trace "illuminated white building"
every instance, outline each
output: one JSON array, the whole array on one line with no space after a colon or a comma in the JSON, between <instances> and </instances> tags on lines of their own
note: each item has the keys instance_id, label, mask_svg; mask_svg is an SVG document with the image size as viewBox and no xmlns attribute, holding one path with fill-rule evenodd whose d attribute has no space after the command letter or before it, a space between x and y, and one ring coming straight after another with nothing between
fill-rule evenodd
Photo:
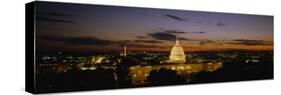
<instances>
[{"instance_id":1,"label":"illuminated white building","mask_svg":"<svg viewBox=\"0 0 281 95\"><path fill-rule=\"evenodd\" d=\"M126 56L127 58L127 46L125 44L123 52L125 58Z\"/></svg>"},{"instance_id":2,"label":"illuminated white building","mask_svg":"<svg viewBox=\"0 0 281 95\"><path fill-rule=\"evenodd\" d=\"M185 63L186 62L184 50L183 49L179 43L178 37L176 40L176 43L172 48L170 52L169 61L171 63Z\"/></svg>"}]
</instances>

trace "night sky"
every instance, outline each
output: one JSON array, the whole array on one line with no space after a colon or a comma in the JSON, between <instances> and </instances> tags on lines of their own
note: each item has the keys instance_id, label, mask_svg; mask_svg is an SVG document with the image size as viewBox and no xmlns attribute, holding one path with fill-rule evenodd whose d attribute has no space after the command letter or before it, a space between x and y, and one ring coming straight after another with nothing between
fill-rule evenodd
<instances>
[{"instance_id":1,"label":"night sky","mask_svg":"<svg viewBox=\"0 0 281 95\"><path fill-rule=\"evenodd\" d=\"M170 10L143 8L119 7L92 5L71 4L57 3L47 3L42 2L36 4L36 21L37 49L47 51L55 51L59 50L70 51L121 51L125 43L130 51L169 51L174 44L177 36L179 37L181 44L186 52L197 51L228 50L228 49L257 50L273 50L273 16L249 15L202 12L190 11Z\"/></svg>"}]
</instances>

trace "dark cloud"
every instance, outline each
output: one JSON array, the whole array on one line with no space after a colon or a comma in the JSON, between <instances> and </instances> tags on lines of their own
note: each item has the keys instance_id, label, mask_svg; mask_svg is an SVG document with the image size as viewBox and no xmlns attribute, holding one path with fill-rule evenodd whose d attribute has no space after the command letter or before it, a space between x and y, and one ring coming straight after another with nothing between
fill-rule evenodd
<instances>
[{"instance_id":1,"label":"dark cloud","mask_svg":"<svg viewBox=\"0 0 281 95\"><path fill-rule=\"evenodd\" d=\"M176 30L166 30L163 32L170 33L179 34L183 34L187 32Z\"/></svg>"},{"instance_id":2,"label":"dark cloud","mask_svg":"<svg viewBox=\"0 0 281 95\"><path fill-rule=\"evenodd\" d=\"M225 44L221 41L217 41L209 40L196 40L200 42L198 43L202 46L206 45L210 45L215 46L216 45L220 45Z\"/></svg>"},{"instance_id":3,"label":"dark cloud","mask_svg":"<svg viewBox=\"0 0 281 95\"><path fill-rule=\"evenodd\" d=\"M177 16L176 16L168 14L164 14L166 15L162 15L164 16L178 21L186 21L188 20Z\"/></svg>"},{"instance_id":4,"label":"dark cloud","mask_svg":"<svg viewBox=\"0 0 281 95\"><path fill-rule=\"evenodd\" d=\"M134 42L149 43L164 43L162 41L154 40L135 40Z\"/></svg>"},{"instance_id":5,"label":"dark cloud","mask_svg":"<svg viewBox=\"0 0 281 95\"><path fill-rule=\"evenodd\" d=\"M192 39L189 39L180 37L177 39L181 40L185 40L190 41Z\"/></svg>"},{"instance_id":6,"label":"dark cloud","mask_svg":"<svg viewBox=\"0 0 281 95\"><path fill-rule=\"evenodd\" d=\"M40 11L37 13L36 20L41 21L53 22L58 23L74 23L76 22L72 20L76 17L73 15L63 13L53 12L48 12Z\"/></svg>"},{"instance_id":7,"label":"dark cloud","mask_svg":"<svg viewBox=\"0 0 281 95\"><path fill-rule=\"evenodd\" d=\"M180 34L203 34L206 32L202 31L197 31L187 32L179 30L166 30L163 28L159 28L160 30L167 33Z\"/></svg>"},{"instance_id":8,"label":"dark cloud","mask_svg":"<svg viewBox=\"0 0 281 95\"><path fill-rule=\"evenodd\" d=\"M129 48L141 48L139 49L146 48L158 48L163 49L167 47L164 47L156 45L147 45L139 43L135 43L134 41L126 40L114 41L110 40L106 40L100 39L93 37L44 37L46 36L42 37L42 36L38 38L44 40L59 42L62 42L66 44L67 45L71 45L75 46L80 45L89 45L104 46L117 45L119 47L123 47L125 45ZM150 41L144 41L142 42L146 42L150 43ZM156 43L152 41L151 41L151 43Z\"/></svg>"},{"instance_id":9,"label":"dark cloud","mask_svg":"<svg viewBox=\"0 0 281 95\"><path fill-rule=\"evenodd\" d=\"M273 42L269 41L260 40L256 40L242 39L235 39L233 40L225 40L219 41L203 40L198 40L200 45L202 46L207 45L219 45L226 44L239 45L252 46L257 45L261 45L268 46L273 45Z\"/></svg>"},{"instance_id":10,"label":"dark cloud","mask_svg":"<svg viewBox=\"0 0 281 95\"><path fill-rule=\"evenodd\" d=\"M180 40L191 41L202 41L200 40L194 39L190 39L181 37L177 38Z\"/></svg>"},{"instance_id":11,"label":"dark cloud","mask_svg":"<svg viewBox=\"0 0 281 95\"><path fill-rule=\"evenodd\" d=\"M201 49L203 47L197 46L181 46L186 49L188 48L189 49Z\"/></svg>"},{"instance_id":12,"label":"dark cloud","mask_svg":"<svg viewBox=\"0 0 281 95\"><path fill-rule=\"evenodd\" d=\"M227 44L242 45L250 46L255 45L273 45L273 42L269 41L260 40L256 40L242 39L234 39L236 40L231 40L225 43L227 43Z\"/></svg>"},{"instance_id":13,"label":"dark cloud","mask_svg":"<svg viewBox=\"0 0 281 95\"><path fill-rule=\"evenodd\" d=\"M191 32L185 32L187 33L191 33L200 34L204 34L206 32L200 31L195 31Z\"/></svg>"},{"instance_id":14,"label":"dark cloud","mask_svg":"<svg viewBox=\"0 0 281 95\"><path fill-rule=\"evenodd\" d=\"M52 41L64 42L65 44L76 45L110 45L116 43L121 43L119 42L108 40L104 40L93 37L38 37L41 39Z\"/></svg>"},{"instance_id":15,"label":"dark cloud","mask_svg":"<svg viewBox=\"0 0 281 95\"><path fill-rule=\"evenodd\" d=\"M139 15L148 16L150 15L146 13L139 13Z\"/></svg>"},{"instance_id":16,"label":"dark cloud","mask_svg":"<svg viewBox=\"0 0 281 95\"><path fill-rule=\"evenodd\" d=\"M164 32L158 32L154 33L148 33L147 35L158 40L162 40L173 41L175 40L177 36L176 35Z\"/></svg>"},{"instance_id":17,"label":"dark cloud","mask_svg":"<svg viewBox=\"0 0 281 95\"><path fill-rule=\"evenodd\" d=\"M93 37L44 37L46 36L42 37L42 36L38 38L41 39L51 41L62 42L69 45L97 45L102 46L111 45L115 45L124 46L125 43L127 46L127 47L144 48L163 48L165 47L161 47L156 45L147 45L135 43L132 43L136 41L124 40L116 41L100 39ZM136 40L137 42L150 43L162 43L161 41L145 40Z\"/></svg>"},{"instance_id":18,"label":"dark cloud","mask_svg":"<svg viewBox=\"0 0 281 95\"><path fill-rule=\"evenodd\" d=\"M137 36L137 38L144 39L148 38L150 37L142 36Z\"/></svg>"},{"instance_id":19,"label":"dark cloud","mask_svg":"<svg viewBox=\"0 0 281 95\"><path fill-rule=\"evenodd\" d=\"M163 47L155 45L149 45L137 44L129 43L131 44L127 44L127 47L142 48L165 48L167 47Z\"/></svg>"},{"instance_id":20,"label":"dark cloud","mask_svg":"<svg viewBox=\"0 0 281 95\"><path fill-rule=\"evenodd\" d=\"M45 12L42 11L37 13L39 14L37 15L42 16L52 16L65 17L76 17L74 15L62 13L56 12L51 12L43 11Z\"/></svg>"},{"instance_id":21,"label":"dark cloud","mask_svg":"<svg viewBox=\"0 0 281 95\"><path fill-rule=\"evenodd\" d=\"M64 23L76 23L74 21L61 19L53 18L45 17L41 17L37 16L36 19L36 20L41 21L53 22Z\"/></svg>"},{"instance_id":22,"label":"dark cloud","mask_svg":"<svg viewBox=\"0 0 281 95\"><path fill-rule=\"evenodd\" d=\"M221 22L219 22L215 25L218 26L225 26L225 24Z\"/></svg>"},{"instance_id":23,"label":"dark cloud","mask_svg":"<svg viewBox=\"0 0 281 95\"><path fill-rule=\"evenodd\" d=\"M216 42L209 40L204 40L206 41L201 41L198 43L202 46L210 44L216 44Z\"/></svg>"},{"instance_id":24,"label":"dark cloud","mask_svg":"<svg viewBox=\"0 0 281 95\"><path fill-rule=\"evenodd\" d=\"M155 39L159 40L174 41L176 40L177 36L178 35L174 35L179 33L181 33L177 31L169 32L166 31L162 32L148 33L147 35ZM182 37L178 37L179 40L192 41L200 41L202 40L190 39Z\"/></svg>"}]
</instances>

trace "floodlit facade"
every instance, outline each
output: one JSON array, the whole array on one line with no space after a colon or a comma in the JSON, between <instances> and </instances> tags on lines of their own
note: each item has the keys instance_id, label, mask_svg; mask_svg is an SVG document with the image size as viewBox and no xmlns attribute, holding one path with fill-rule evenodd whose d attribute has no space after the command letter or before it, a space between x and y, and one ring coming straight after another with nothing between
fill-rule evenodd
<instances>
[{"instance_id":1,"label":"floodlit facade","mask_svg":"<svg viewBox=\"0 0 281 95\"><path fill-rule=\"evenodd\" d=\"M186 62L185 55L184 51L179 42L178 37L176 40L176 43L172 48L170 52L169 61L171 63L185 63Z\"/></svg>"}]
</instances>

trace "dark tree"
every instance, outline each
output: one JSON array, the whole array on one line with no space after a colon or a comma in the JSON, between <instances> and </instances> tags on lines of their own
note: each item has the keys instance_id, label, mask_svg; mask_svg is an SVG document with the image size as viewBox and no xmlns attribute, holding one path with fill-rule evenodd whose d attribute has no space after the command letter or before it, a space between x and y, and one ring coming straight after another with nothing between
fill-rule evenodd
<instances>
[{"instance_id":1,"label":"dark tree","mask_svg":"<svg viewBox=\"0 0 281 95\"><path fill-rule=\"evenodd\" d=\"M161 69L157 71L155 70L154 70L150 72L150 77L149 75L148 80L152 82L152 84L157 85L175 84L184 83L185 81L186 80L182 77L178 75L177 76L177 72L172 70L164 69L166 68L161 68Z\"/></svg>"}]
</instances>

